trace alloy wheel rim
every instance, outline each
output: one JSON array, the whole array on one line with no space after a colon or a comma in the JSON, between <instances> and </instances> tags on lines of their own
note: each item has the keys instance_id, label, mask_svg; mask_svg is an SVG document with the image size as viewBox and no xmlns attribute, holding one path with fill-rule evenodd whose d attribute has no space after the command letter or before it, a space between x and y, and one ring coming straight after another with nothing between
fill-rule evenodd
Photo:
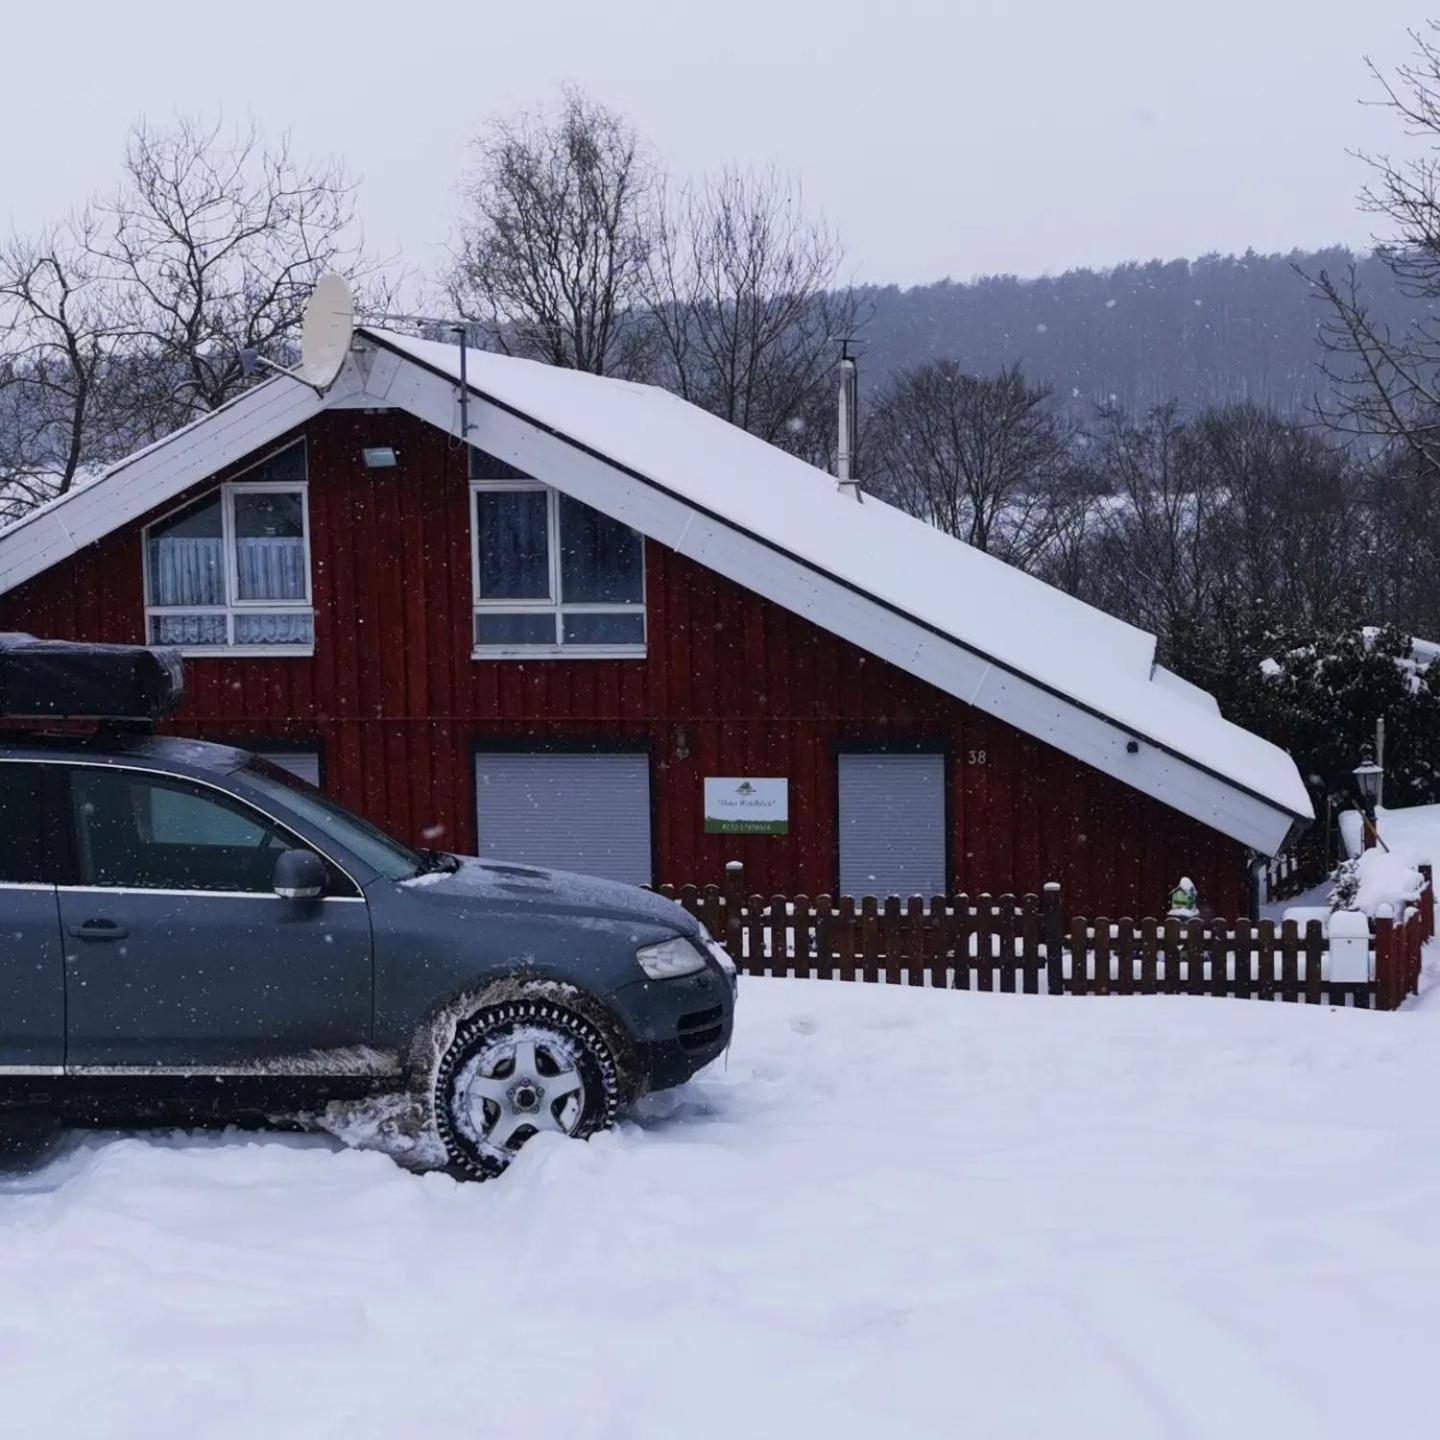
<instances>
[{"instance_id":1,"label":"alloy wheel rim","mask_svg":"<svg viewBox=\"0 0 1440 1440\"><path fill-rule=\"evenodd\" d=\"M481 1046L465 1065L456 1084L456 1117L478 1145L498 1153L511 1154L531 1135L546 1130L573 1136L585 1112L586 1087L579 1066L579 1049L567 1038L541 1027L520 1027Z\"/></svg>"}]
</instances>

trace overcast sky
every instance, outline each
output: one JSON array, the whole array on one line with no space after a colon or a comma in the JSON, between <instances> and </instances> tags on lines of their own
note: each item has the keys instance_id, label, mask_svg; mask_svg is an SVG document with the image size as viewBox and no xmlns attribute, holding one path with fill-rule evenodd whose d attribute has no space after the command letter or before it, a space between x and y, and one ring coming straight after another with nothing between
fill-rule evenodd
<instances>
[{"instance_id":1,"label":"overcast sky","mask_svg":"<svg viewBox=\"0 0 1440 1440\"><path fill-rule=\"evenodd\" d=\"M0 118L0 214L25 229L58 215L113 177L127 124L141 114L163 121L178 110L255 117L272 130L289 129L299 149L342 156L361 181L360 203L370 241L424 273L441 262L470 138L491 114L544 101L567 79L628 115L677 174L698 173L730 162L778 166L802 177L807 198L842 234L855 279L906 284L998 272L1034 274L1137 258L1365 242L1369 228L1353 202L1362 171L1346 150L1404 145L1391 118L1357 102L1373 93L1362 60L1399 61L1424 8L1394 0L888 0L646 0L352 0L343 6L304 0L218 5L135 0L128 4L8 6Z\"/></svg>"}]
</instances>

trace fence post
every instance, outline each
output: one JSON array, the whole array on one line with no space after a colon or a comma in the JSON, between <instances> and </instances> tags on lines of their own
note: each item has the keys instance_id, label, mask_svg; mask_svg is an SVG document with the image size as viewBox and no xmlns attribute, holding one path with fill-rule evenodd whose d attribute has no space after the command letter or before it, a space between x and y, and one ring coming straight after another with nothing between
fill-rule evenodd
<instances>
[{"instance_id":1,"label":"fence post","mask_svg":"<svg viewBox=\"0 0 1440 1440\"><path fill-rule=\"evenodd\" d=\"M1422 960L1422 951L1425 940L1422 912L1412 911L1407 916L1404 928L1404 944L1405 966L1404 982L1405 994L1418 994L1419 982Z\"/></svg>"},{"instance_id":2,"label":"fence post","mask_svg":"<svg viewBox=\"0 0 1440 1440\"><path fill-rule=\"evenodd\" d=\"M1375 1008L1386 1010L1398 1008L1402 992L1397 980L1396 932L1391 907L1383 904L1377 910L1374 922L1375 956Z\"/></svg>"},{"instance_id":3,"label":"fence post","mask_svg":"<svg viewBox=\"0 0 1440 1440\"><path fill-rule=\"evenodd\" d=\"M1043 914L1043 930L1045 941L1047 961L1047 986L1049 995L1058 995L1064 992L1063 951L1064 945L1063 894L1061 885L1057 882L1049 882L1044 885L1042 902Z\"/></svg>"},{"instance_id":4,"label":"fence post","mask_svg":"<svg viewBox=\"0 0 1440 1440\"><path fill-rule=\"evenodd\" d=\"M1422 926L1421 933L1422 943L1429 942L1435 935L1436 898L1434 888L1432 865L1427 863L1418 867L1424 883L1419 905Z\"/></svg>"},{"instance_id":5,"label":"fence post","mask_svg":"<svg viewBox=\"0 0 1440 1440\"><path fill-rule=\"evenodd\" d=\"M742 915L744 888L744 863L736 860L727 863L725 867L723 890L725 906L725 923L724 944L738 968L743 969L742 956Z\"/></svg>"}]
</instances>

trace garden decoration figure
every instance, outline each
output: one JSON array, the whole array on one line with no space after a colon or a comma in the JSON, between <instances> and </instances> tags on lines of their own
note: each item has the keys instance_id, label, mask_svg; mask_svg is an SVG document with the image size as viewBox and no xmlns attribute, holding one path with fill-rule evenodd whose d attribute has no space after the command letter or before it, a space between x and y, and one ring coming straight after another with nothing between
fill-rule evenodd
<instances>
[{"instance_id":1,"label":"garden decoration figure","mask_svg":"<svg viewBox=\"0 0 1440 1440\"><path fill-rule=\"evenodd\" d=\"M1197 915L1199 904L1198 892L1192 880L1184 876L1169 895L1169 918L1192 919Z\"/></svg>"}]
</instances>

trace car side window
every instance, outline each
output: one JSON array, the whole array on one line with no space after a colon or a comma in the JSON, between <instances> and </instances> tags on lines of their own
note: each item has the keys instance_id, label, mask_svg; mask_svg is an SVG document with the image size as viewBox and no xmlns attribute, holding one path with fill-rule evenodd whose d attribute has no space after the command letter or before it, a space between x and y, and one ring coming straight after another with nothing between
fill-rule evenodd
<instances>
[{"instance_id":1,"label":"car side window","mask_svg":"<svg viewBox=\"0 0 1440 1440\"><path fill-rule=\"evenodd\" d=\"M19 761L0 763L0 883L19 884L50 884L45 852L45 838L48 826L46 799L46 769L42 765Z\"/></svg>"},{"instance_id":2,"label":"car side window","mask_svg":"<svg viewBox=\"0 0 1440 1440\"><path fill-rule=\"evenodd\" d=\"M292 842L274 823L233 798L180 779L115 768L73 768L70 773L75 845L80 884L119 888L270 893L276 859Z\"/></svg>"}]
</instances>

